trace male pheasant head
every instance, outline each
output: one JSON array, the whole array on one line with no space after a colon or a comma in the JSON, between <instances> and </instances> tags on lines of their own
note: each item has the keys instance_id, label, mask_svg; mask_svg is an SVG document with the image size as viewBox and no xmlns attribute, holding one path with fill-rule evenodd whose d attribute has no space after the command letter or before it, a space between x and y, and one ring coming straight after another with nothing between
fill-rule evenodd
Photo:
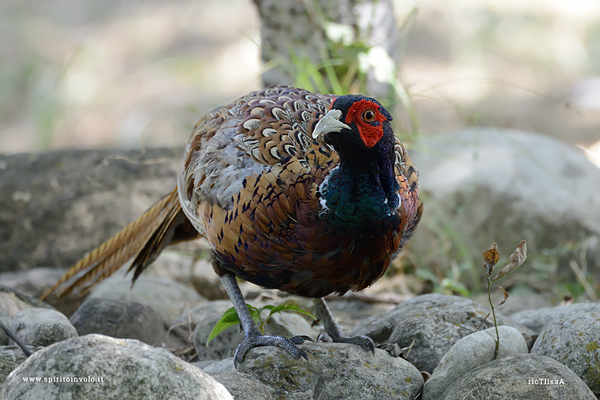
<instances>
[{"instance_id":1,"label":"male pheasant head","mask_svg":"<svg viewBox=\"0 0 600 400\"><path fill-rule=\"evenodd\" d=\"M336 148L349 146L361 149L370 149L376 146L386 133L394 137L389 122L393 119L387 111L377 100L359 95L344 95L334 99L330 110L315 126L312 136L316 138L322 135L325 141Z\"/></svg>"},{"instance_id":2,"label":"male pheasant head","mask_svg":"<svg viewBox=\"0 0 600 400\"><path fill-rule=\"evenodd\" d=\"M345 95L334 99L330 109L315 126L312 135L315 139L321 136L323 141L333 147L339 156L339 165L330 171L319 186L320 202L330 223L337 228L361 231L366 225L396 223L396 216L400 201L398 194L399 185L395 175L396 154L394 149L395 139L391 124L391 116L379 102L373 99L358 95Z\"/></svg>"}]
</instances>

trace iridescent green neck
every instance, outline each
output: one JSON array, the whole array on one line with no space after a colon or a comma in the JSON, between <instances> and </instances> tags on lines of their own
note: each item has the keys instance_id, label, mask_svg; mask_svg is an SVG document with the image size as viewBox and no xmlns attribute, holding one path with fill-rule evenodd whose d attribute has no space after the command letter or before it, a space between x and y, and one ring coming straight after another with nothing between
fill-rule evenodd
<instances>
[{"instance_id":1,"label":"iridescent green neck","mask_svg":"<svg viewBox=\"0 0 600 400\"><path fill-rule=\"evenodd\" d=\"M390 223L396 216L396 211L399 206L399 198L397 194L398 185L394 177L392 177L395 184L385 185L382 181L390 181L390 177L382 178L381 173L385 174L391 171L381 171L377 162L373 162L359 170L345 163L341 163L339 167L332 171L322 186L321 191L322 198L321 203L327 210L327 217L331 225L339 229L363 229Z\"/></svg>"}]
</instances>

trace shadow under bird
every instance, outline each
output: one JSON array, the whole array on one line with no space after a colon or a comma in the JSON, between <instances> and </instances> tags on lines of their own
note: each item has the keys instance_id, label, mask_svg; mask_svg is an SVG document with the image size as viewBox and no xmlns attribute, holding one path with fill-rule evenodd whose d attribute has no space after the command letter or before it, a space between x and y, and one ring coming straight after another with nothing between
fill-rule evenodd
<instances>
[{"instance_id":1,"label":"shadow under bird","mask_svg":"<svg viewBox=\"0 0 600 400\"><path fill-rule=\"evenodd\" d=\"M197 123L190 138L176 188L136 220L81 260L43 295L61 297L73 292L83 294L116 271L132 257L133 283L166 246L205 237L210 244L212 264L227 292L240 319L245 338L235 352L234 363L237 368L250 348L267 345L278 346L297 358L308 356L297 346L309 338L304 336L284 337L261 334L249 312L237 282L238 277L258 285L314 299L316 315L323 321L325 331L334 342L353 343L374 352L374 342L366 336L347 337L343 334L323 299L328 294L363 290L383 275L393 259L412 235L421 217L423 207L418 195L418 175L403 145L395 136L390 123L392 117L377 100L359 95L340 96L317 94L293 87L275 86L243 96L232 103L212 111Z\"/></svg>"}]
</instances>

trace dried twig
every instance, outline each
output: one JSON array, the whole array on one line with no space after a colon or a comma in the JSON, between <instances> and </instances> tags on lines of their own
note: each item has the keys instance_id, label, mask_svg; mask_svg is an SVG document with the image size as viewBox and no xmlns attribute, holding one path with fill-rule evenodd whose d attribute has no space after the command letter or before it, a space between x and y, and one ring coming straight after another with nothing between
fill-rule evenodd
<instances>
[{"instance_id":1,"label":"dried twig","mask_svg":"<svg viewBox=\"0 0 600 400\"><path fill-rule=\"evenodd\" d=\"M575 274L578 280L584 288L587 295L588 295L589 299L593 301L597 301L598 299L592 287L585 277L585 275L575 260L571 260L569 264L571 268Z\"/></svg>"},{"instance_id":2,"label":"dried twig","mask_svg":"<svg viewBox=\"0 0 600 400\"><path fill-rule=\"evenodd\" d=\"M0 322L0 328L6 333L8 337L14 341L22 350L26 357L29 357L32 353L20 339L1 321Z\"/></svg>"}]
</instances>

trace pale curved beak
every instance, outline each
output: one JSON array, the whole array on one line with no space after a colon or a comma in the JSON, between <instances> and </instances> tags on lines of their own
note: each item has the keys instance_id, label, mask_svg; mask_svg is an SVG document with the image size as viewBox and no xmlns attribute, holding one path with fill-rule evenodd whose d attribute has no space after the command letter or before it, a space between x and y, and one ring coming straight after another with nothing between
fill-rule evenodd
<instances>
[{"instance_id":1,"label":"pale curved beak","mask_svg":"<svg viewBox=\"0 0 600 400\"><path fill-rule=\"evenodd\" d=\"M351 127L341 122L340 119L342 115L341 111L336 109L332 109L326 114L321 118L315 127L312 134L313 139L317 139L320 135L333 132L339 132L344 129L351 129Z\"/></svg>"}]
</instances>

